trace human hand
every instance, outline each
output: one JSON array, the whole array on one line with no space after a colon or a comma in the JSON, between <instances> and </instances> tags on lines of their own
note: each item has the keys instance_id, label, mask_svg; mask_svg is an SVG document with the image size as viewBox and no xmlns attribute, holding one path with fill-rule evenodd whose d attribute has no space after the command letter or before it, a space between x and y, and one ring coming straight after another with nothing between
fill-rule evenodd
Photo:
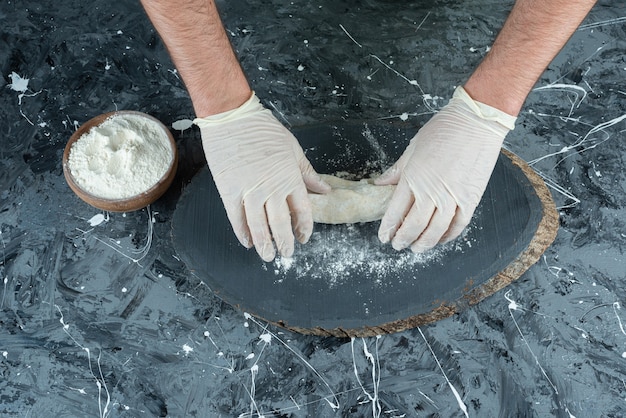
<instances>
[{"instance_id":1,"label":"human hand","mask_svg":"<svg viewBox=\"0 0 626 418\"><path fill-rule=\"evenodd\" d=\"M379 239L385 243L390 241L397 251L410 246L414 252L421 252L457 237L469 223L476 207L480 201L497 160L505 136L514 126L516 118L490 106L472 100L462 87L458 87L449 103L436 114L421 128L397 162L375 181L378 185L398 184L379 228Z\"/></svg>"},{"instance_id":2,"label":"human hand","mask_svg":"<svg viewBox=\"0 0 626 418\"><path fill-rule=\"evenodd\" d=\"M269 262L276 256L273 240L280 254L287 257L294 253L294 235L302 244L309 240L313 227L312 212L306 189L318 193L326 193L331 189L313 169L296 139L260 102L253 93L251 98L239 108L212 116L195 119L194 123L200 127L203 146L207 161L235 234L242 245L248 248L254 246L262 259Z\"/></svg>"}]
</instances>

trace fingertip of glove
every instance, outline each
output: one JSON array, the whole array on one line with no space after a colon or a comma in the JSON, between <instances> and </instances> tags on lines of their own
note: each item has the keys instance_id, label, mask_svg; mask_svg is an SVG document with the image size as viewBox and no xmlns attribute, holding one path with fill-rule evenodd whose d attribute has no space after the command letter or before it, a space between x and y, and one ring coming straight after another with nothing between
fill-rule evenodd
<instances>
[{"instance_id":1,"label":"fingertip of glove","mask_svg":"<svg viewBox=\"0 0 626 418\"><path fill-rule=\"evenodd\" d=\"M445 233L440 240L439 244L445 244L450 242L458 238L463 232L466 226L467 225L464 225L460 227L456 227L453 231L452 229Z\"/></svg>"},{"instance_id":2,"label":"fingertip of glove","mask_svg":"<svg viewBox=\"0 0 626 418\"><path fill-rule=\"evenodd\" d=\"M272 246L271 250L264 248L259 251L258 252L263 261L268 262L272 262L274 259L276 255L274 248Z\"/></svg>"},{"instance_id":3,"label":"fingertip of glove","mask_svg":"<svg viewBox=\"0 0 626 418\"><path fill-rule=\"evenodd\" d=\"M294 250L293 246L289 246L281 248L279 252L281 257L290 258L293 256Z\"/></svg>"},{"instance_id":4,"label":"fingertip of glove","mask_svg":"<svg viewBox=\"0 0 626 418\"><path fill-rule=\"evenodd\" d=\"M395 239L391 242L393 248L397 251L399 251L403 250L408 247L410 243L409 243Z\"/></svg>"},{"instance_id":5,"label":"fingertip of glove","mask_svg":"<svg viewBox=\"0 0 626 418\"><path fill-rule=\"evenodd\" d=\"M381 243L385 244L389 242L391 238L391 234L389 229L388 228L384 228L383 230L382 226L379 230L378 235L378 237Z\"/></svg>"},{"instance_id":6,"label":"fingertip of glove","mask_svg":"<svg viewBox=\"0 0 626 418\"><path fill-rule=\"evenodd\" d=\"M433 246L423 245L425 244L419 243L413 243L410 248L413 253L418 254L423 253L433 248Z\"/></svg>"},{"instance_id":7,"label":"fingertip of glove","mask_svg":"<svg viewBox=\"0 0 626 418\"><path fill-rule=\"evenodd\" d=\"M309 241L311 233L308 234L300 232L297 232L296 234L296 238L300 244L305 244Z\"/></svg>"},{"instance_id":8,"label":"fingertip of glove","mask_svg":"<svg viewBox=\"0 0 626 418\"><path fill-rule=\"evenodd\" d=\"M248 249L252 248L253 246L252 240L248 237L244 235L245 236L238 236L238 240L242 246L243 246Z\"/></svg>"}]
</instances>

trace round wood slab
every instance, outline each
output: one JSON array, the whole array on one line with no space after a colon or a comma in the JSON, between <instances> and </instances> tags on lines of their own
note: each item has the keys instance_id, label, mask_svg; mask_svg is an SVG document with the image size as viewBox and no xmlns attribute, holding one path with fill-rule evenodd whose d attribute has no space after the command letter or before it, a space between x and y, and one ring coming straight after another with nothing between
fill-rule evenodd
<instances>
[{"instance_id":1,"label":"round wood slab","mask_svg":"<svg viewBox=\"0 0 626 418\"><path fill-rule=\"evenodd\" d=\"M426 254L414 255L409 250L398 252L377 240L378 222L348 225L316 225L309 244L297 245L293 259L278 258L272 263L264 263L253 249L248 250L239 244L232 230L210 173L206 167L199 172L183 192L173 217L172 232L175 247L183 262L224 301L254 316L300 333L342 337L369 336L400 331L445 318L469 305L475 304L509 284L534 264L555 238L558 227L558 216L550 194L541 178L520 159L509 152L503 151L472 222L463 236ZM316 170L321 173L347 172L362 177L388 166L402 153L416 129L384 122L311 126L293 130Z\"/></svg>"}]
</instances>

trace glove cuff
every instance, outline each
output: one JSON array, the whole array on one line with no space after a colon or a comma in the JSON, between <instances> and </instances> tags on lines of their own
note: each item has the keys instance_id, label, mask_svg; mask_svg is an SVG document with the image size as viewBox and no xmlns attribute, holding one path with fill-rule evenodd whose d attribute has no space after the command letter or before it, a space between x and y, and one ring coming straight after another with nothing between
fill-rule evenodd
<instances>
[{"instance_id":1,"label":"glove cuff","mask_svg":"<svg viewBox=\"0 0 626 418\"><path fill-rule=\"evenodd\" d=\"M513 130L515 126L516 118L498 109L480 102L478 102L472 99L462 86L457 86L453 95L452 100L459 100L466 104L474 114L485 120L494 121L500 124L510 130Z\"/></svg>"},{"instance_id":2,"label":"glove cuff","mask_svg":"<svg viewBox=\"0 0 626 418\"><path fill-rule=\"evenodd\" d=\"M253 90L250 98L243 104L239 107L231 110L202 118L195 118L192 122L200 128L202 128L213 126L243 118L251 114L260 112L267 111L263 106Z\"/></svg>"}]
</instances>

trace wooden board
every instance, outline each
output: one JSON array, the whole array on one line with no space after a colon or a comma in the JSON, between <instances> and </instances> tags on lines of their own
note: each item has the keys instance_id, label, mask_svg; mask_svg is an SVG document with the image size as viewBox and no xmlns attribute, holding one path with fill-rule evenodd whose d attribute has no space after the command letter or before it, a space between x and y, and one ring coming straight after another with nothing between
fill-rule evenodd
<instances>
[{"instance_id":1,"label":"wooden board","mask_svg":"<svg viewBox=\"0 0 626 418\"><path fill-rule=\"evenodd\" d=\"M558 217L551 195L540 177L515 155L503 150L475 216L464 236L421 256L416 256L408 251L397 252L377 239L378 222L349 225L316 225L309 244L297 246L292 260L278 259L271 263L264 263L253 250L247 250L238 243L232 231L210 173L206 167L197 174L183 192L174 215L172 227L174 245L184 263L224 301L251 315L300 333L330 336L370 336L400 331L445 318L501 289L516 279L537 261L556 236ZM344 171L362 176L367 172L378 171L392 162L399 156L416 130L384 122L307 126L294 130L308 157L320 174Z\"/></svg>"}]
</instances>

